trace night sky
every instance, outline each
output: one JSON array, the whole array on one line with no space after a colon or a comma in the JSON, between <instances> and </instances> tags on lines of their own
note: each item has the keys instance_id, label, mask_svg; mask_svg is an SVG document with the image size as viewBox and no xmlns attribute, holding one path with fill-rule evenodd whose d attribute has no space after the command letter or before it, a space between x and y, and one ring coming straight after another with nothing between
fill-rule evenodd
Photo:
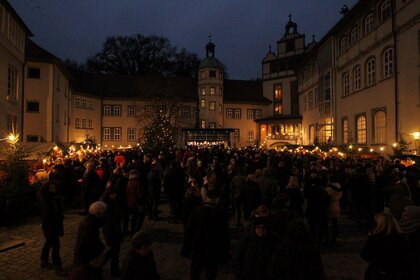
<instances>
[{"instance_id":1,"label":"night sky","mask_svg":"<svg viewBox=\"0 0 420 280\"><path fill-rule=\"evenodd\" d=\"M298 24L298 32L306 34L306 43L311 41L314 33L318 42L326 33L342 16L339 12L344 3L351 8L358 0L187 0L8 0L35 36L31 38L42 47L62 59L70 58L79 62L84 62L88 56L93 55L101 49L102 44L107 36L118 35L130 35L140 33L144 35L156 35L168 37L173 45L198 54L201 58L205 56L205 45L210 34L216 46L215 55L225 64L232 79L250 79L261 77L261 62L271 44L275 50L276 42L283 36L284 27L288 20L288 15L292 13L292 20Z\"/></svg>"}]
</instances>

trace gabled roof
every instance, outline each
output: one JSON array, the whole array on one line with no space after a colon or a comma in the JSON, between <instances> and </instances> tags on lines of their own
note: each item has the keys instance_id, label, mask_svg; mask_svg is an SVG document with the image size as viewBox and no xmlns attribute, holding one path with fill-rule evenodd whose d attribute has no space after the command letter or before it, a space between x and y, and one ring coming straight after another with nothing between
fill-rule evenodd
<instances>
[{"instance_id":1,"label":"gabled roof","mask_svg":"<svg viewBox=\"0 0 420 280\"><path fill-rule=\"evenodd\" d=\"M38 45L30 39L27 39L26 48L26 60L29 61L39 62L46 63L56 64L60 69L67 77L70 81L71 75L63 63L60 59L44 49Z\"/></svg>"}]
</instances>

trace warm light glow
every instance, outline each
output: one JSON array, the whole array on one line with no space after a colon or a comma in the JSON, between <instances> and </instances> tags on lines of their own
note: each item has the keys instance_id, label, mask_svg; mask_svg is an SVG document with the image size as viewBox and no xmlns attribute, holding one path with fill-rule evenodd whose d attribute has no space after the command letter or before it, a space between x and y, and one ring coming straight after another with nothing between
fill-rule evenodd
<instances>
[{"instance_id":1,"label":"warm light glow","mask_svg":"<svg viewBox=\"0 0 420 280\"><path fill-rule=\"evenodd\" d=\"M53 149L54 151L58 151L59 147L58 149L58 146L54 146Z\"/></svg>"},{"instance_id":2,"label":"warm light glow","mask_svg":"<svg viewBox=\"0 0 420 280\"><path fill-rule=\"evenodd\" d=\"M382 147L381 146L380 151L384 151L384 147Z\"/></svg>"},{"instance_id":3,"label":"warm light glow","mask_svg":"<svg viewBox=\"0 0 420 280\"><path fill-rule=\"evenodd\" d=\"M12 142L14 142L16 138L16 136L12 133L9 134L7 139Z\"/></svg>"},{"instance_id":4,"label":"warm light glow","mask_svg":"<svg viewBox=\"0 0 420 280\"><path fill-rule=\"evenodd\" d=\"M45 159L42 160L43 164L46 164L47 160Z\"/></svg>"},{"instance_id":5,"label":"warm light glow","mask_svg":"<svg viewBox=\"0 0 420 280\"><path fill-rule=\"evenodd\" d=\"M397 143L393 143L393 145L391 146L396 147L397 145Z\"/></svg>"},{"instance_id":6,"label":"warm light glow","mask_svg":"<svg viewBox=\"0 0 420 280\"><path fill-rule=\"evenodd\" d=\"M359 153L361 150L362 152L362 148L358 148Z\"/></svg>"},{"instance_id":7,"label":"warm light glow","mask_svg":"<svg viewBox=\"0 0 420 280\"><path fill-rule=\"evenodd\" d=\"M265 131L265 128L264 127L260 130Z\"/></svg>"},{"instance_id":8,"label":"warm light glow","mask_svg":"<svg viewBox=\"0 0 420 280\"><path fill-rule=\"evenodd\" d=\"M375 150L372 148L371 147L370 152L373 152Z\"/></svg>"},{"instance_id":9,"label":"warm light glow","mask_svg":"<svg viewBox=\"0 0 420 280\"><path fill-rule=\"evenodd\" d=\"M349 145L349 149L352 149L354 147L351 145Z\"/></svg>"},{"instance_id":10,"label":"warm light glow","mask_svg":"<svg viewBox=\"0 0 420 280\"><path fill-rule=\"evenodd\" d=\"M420 138L420 132L415 132L412 134L415 140L419 140Z\"/></svg>"}]
</instances>

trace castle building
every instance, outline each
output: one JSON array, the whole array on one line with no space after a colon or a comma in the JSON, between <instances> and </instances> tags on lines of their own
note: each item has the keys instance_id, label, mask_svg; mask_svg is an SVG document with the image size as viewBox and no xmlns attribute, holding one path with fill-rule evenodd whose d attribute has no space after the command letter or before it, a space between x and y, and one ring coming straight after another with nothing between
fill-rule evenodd
<instances>
[{"instance_id":1,"label":"castle building","mask_svg":"<svg viewBox=\"0 0 420 280\"><path fill-rule=\"evenodd\" d=\"M248 81L226 79L223 65L215 55L216 45L210 40L205 47L206 56L201 62L196 78L162 77L94 74L67 70L60 60L31 41L28 41L27 62L24 69L26 37L32 34L5 0L0 3L0 54L7 59L0 61L0 94L0 115L0 131L3 135L12 130L23 132L24 141L44 142L55 141L79 143L92 140L106 148L129 147L141 143L145 125L156 114L166 114L177 128L177 140L179 145L191 143L222 143L235 147L255 145L270 148L277 148L286 145L305 145L324 144L350 146L363 150L390 153L392 146L402 138L408 141L413 152L419 152L420 122L420 0L376 0L358 2L349 10L343 10L343 17L317 42L306 43L304 34L298 32L298 26L290 15L285 27L283 36L277 43L274 52L271 47L262 61L262 80ZM22 114L24 118L23 126L19 125Z\"/></svg>"}]
</instances>

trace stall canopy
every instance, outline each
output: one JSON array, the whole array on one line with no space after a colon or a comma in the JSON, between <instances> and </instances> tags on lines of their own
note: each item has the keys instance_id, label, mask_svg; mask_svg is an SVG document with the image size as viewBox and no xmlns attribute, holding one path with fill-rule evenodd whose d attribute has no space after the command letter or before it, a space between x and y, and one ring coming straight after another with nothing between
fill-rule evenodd
<instances>
[{"instance_id":1,"label":"stall canopy","mask_svg":"<svg viewBox=\"0 0 420 280\"><path fill-rule=\"evenodd\" d=\"M35 161L42 160L45 156L49 154L54 147L58 144L54 142L36 142L34 143L23 143L21 144L25 154L24 159L30 161ZM5 151L7 151L7 149L10 149L10 145L6 142L0 142L0 160L6 160L6 155ZM64 144L60 144L61 146Z\"/></svg>"}]
</instances>

